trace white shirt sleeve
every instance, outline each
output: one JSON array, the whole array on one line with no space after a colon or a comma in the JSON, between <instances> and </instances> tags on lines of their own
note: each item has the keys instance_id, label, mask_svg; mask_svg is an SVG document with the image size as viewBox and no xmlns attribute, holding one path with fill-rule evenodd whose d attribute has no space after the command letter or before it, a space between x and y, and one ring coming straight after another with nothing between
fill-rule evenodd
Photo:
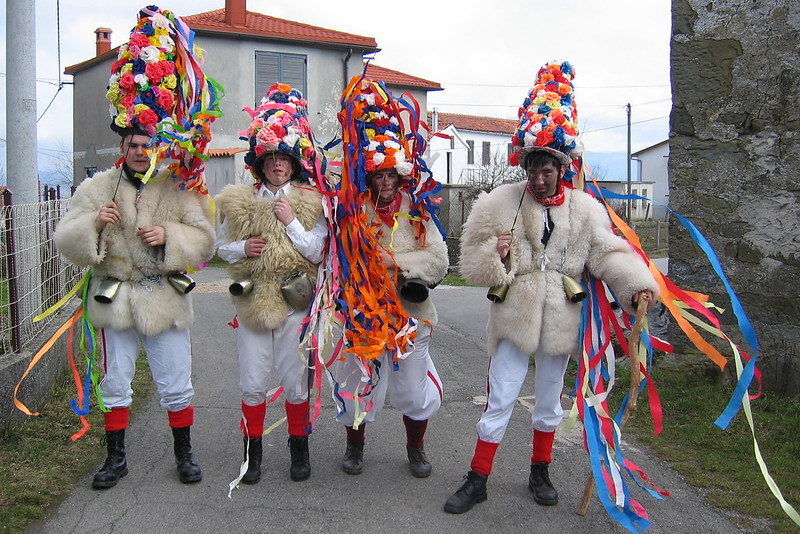
<instances>
[{"instance_id":1,"label":"white shirt sleeve","mask_svg":"<svg viewBox=\"0 0 800 534\"><path fill-rule=\"evenodd\" d=\"M215 247L219 258L229 263L234 263L246 257L245 248L245 240L228 242L228 228L227 219L218 226L216 233Z\"/></svg>"},{"instance_id":2,"label":"white shirt sleeve","mask_svg":"<svg viewBox=\"0 0 800 534\"><path fill-rule=\"evenodd\" d=\"M326 238L328 234L327 225L324 217L322 214L310 231L306 231L303 226L296 218L286 226L286 231L287 235L301 254L312 263L317 264L321 262Z\"/></svg>"}]
</instances>

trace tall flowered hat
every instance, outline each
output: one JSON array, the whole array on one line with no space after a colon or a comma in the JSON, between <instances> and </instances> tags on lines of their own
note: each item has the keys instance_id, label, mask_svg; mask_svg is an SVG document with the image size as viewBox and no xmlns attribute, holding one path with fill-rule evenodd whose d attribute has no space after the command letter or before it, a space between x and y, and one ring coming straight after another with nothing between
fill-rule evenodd
<instances>
[{"instance_id":1,"label":"tall flowered hat","mask_svg":"<svg viewBox=\"0 0 800 534\"><path fill-rule=\"evenodd\" d=\"M403 177L412 174L414 163L400 123L400 107L395 99L379 85L365 78L361 83L361 90L353 93L354 102L360 102L359 113L355 118L359 133L360 148L364 155L364 164L366 173L393 168Z\"/></svg>"},{"instance_id":2,"label":"tall flowered hat","mask_svg":"<svg viewBox=\"0 0 800 534\"><path fill-rule=\"evenodd\" d=\"M258 178L257 159L266 154L275 152L294 157L302 167L301 174L305 179L310 174L315 175L316 159L316 150L312 132L308 119L307 101L299 91L286 84L273 84L267 91L256 110L247 107L243 109L251 116L252 120L247 130L240 132L242 140L248 141L249 149L244 160L248 168Z\"/></svg>"},{"instance_id":3,"label":"tall flowered hat","mask_svg":"<svg viewBox=\"0 0 800 534\"><path fill-rule=\"evenodd\" d=\"M512 138L513 152L509 157L509 162L513 165L520 165L528 153L534 151L544 151L557 157L565 166L569 166L573 160L581 156L584 149L578 137L578 118L572 82L575 72L571 64L567 61L560 63L551 61L539 69L535 84L518 110L519 124Z\"/></svg>"},{"instance_id":4,"label":"tall flowered hat","mask_svg":"<svg viewBox=\"0 0 800 534\"><path fill-rule=\"evenodd\" d=\"M151 5L139 11L137 24L131 31L128 43L120 46L117 60L112 64L108 90L106 96L110 103L111 129L123 136L138 132L149 135L155 150L150 169L145 176L149 178L158 162L167 158L179 160L170 166L173 175L182 180L185 188L205 193L203 174L206 146L211 139L210 124L222 114L217 107L224 91L215 81L205 76L201 68L203 51L199 47L193 46L193 33L182 20L171 12Z\"/></svg>"}]
</instances>

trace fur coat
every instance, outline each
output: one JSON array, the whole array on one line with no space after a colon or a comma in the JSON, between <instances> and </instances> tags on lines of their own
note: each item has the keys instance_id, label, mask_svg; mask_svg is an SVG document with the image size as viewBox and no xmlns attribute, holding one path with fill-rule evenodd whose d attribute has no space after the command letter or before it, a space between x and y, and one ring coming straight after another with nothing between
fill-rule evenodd
<instances>
[{"instance_id":1,"label":"fur coat","mask_svg":"<svg viewBox=\"0 0 800 534\"><path fill-rule=\"evenodd\" d=\"M154 335L172 328L181 330L190 327L193 321L193 311L190 295L179 294L166 279L166 275L196 267L209 260L213 253L214 229L208 199L195 192L180 190L178 183L162 171L143 187L138 199L136 187L123 177L120 181L120 170L111 168L83 181L73 195L68 212L58 225L54 237L59 252L75 265L92 268L93 275L89 290L88 313L95 326L122 330L133 327L141 334ZM119 182L115 200L121 215L121 222L109 224L100 233L94 225L101 207L112 199ZM112 303L97 303L92 297L99 282L108 277L123 281ZM165 230L166 245L149 247L136 235L139 227L161 225ZM159 281L143 279L158 276L163 277Z\"/></svg>"},{"instance_id":2,"label":"fur coat","mask_svg":"<svg viewBox=\"0 0 800 534\"><path fill-rule=\"evenodd\" d=\"M391 252L398 267L399 275L407 279L421 279L431 286L438 283L447 275L449 261L446 243L432 219L424 223L426 231L426 246L421 248L417 239L415 228L406 217L398 217L398 228L392 237L392 229L376 216L373 203L366 203L367 220L380 222L380 243ZM404 309L413 318L428 321L434 326L438 320L437 312L430 298L420 303L413 303L401 298ZM408 213L410 208L410 197L402 191L402 200L399 213Z\"/></svg>"},{"instance_id":3,"label":"fur coat","mask_svg":"<svg viewBox=\"0 0 800 534\"><path fill-rule=\"evenodd\" d=\"M232 241L245 240L252 236L262 236L268 243L260 257L244 258L231 265L229 271L234 280L250 279L254 282L253 290L248 294L232 298L236 308L238 317L250 330L264 333L281 325L292 310L284 300L280 289L284 280L295 271L306 271L313 287L316 279L317 266L305 258L295 247L286 233L285 226L278 219L273 210L276 200L257 196L254 185L227 185L215 199L222 218L227 221L229 229L228 238ZM315 191L294 186L286 197L296 217L306 230L313 228L322 213L321 195Z\"/></svg>"},{"instance_id":4,"label":"fur coat","mask_svg":"<svg viewBox=\"0 0 800 534\"><path fill-rule=\"evenodd\" d=\"M637 292L648 289L658 296L658 287L642 258L621 238L614 234L606 211L599 202L584 192L571 189L565 189L566 200L562 205L549 208L554 228L546 246L541 243L546 215L544 207L526 192L514 230L510 256L506 264L502 262L496 249L498 235L510 231L526 182L502 185L489 193L483 193L476 201L465 225L461 240L460 273L474 285L490 287L504 283L511 284L504 302L491 304L488 332L490 354L494 353L500 340L506 339L527 352L553 355L571 353L577 349L581 303L572 303L566 298L562 283L562 272L579 281L585 266L594 275L608 284L625 310L633 313L631 299Z\"/></svg>"}]
</instances>

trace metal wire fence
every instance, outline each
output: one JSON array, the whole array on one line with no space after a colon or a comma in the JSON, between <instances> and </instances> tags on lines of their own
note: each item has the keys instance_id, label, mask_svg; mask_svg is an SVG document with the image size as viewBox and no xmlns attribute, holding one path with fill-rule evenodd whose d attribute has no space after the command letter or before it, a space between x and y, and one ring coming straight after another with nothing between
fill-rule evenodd
<instances>
[{"instance_id":1,"label":"metal wire fence","mask_svg":"<svg viewBox=\"0 0 800 534\"><path fill-rule=\"evenodd\" d=\"M2 197L2 209L0 255L0 355L24 351L48 325L54 319L53 315L35 324L33 318L57 302L80 280L83 270L70 264L57 252L52 238L57 224L68 208L69 200L57 199L54 191L46 195L46 199L38 203L13 205L10 191L4 191Z\"/></svg>"}]
</instances>

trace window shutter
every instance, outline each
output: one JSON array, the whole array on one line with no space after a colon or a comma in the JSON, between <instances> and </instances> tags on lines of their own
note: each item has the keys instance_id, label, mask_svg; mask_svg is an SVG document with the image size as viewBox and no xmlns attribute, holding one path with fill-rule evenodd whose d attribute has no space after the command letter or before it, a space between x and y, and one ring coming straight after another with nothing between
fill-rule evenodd
<instances>
[{"instance_id":1,"label":"window shutter","mask_svg":"<svg viewBox=\"0 0 800 534\"><path fill-rule=\"evenodd\" d=\"M281 75L280 82L288 84L301 91L303 95L307 98L306 78L306 56L297 54L281 54Z\"/></svg>"},{"instance_id":2,"label":"window shutter","mask_svg":"<svg viewBox=\"0 0 800 534\"><path fill-rule=\"evenodd\" d=\"M466 141L468 151L467 154L467 164L474 164L474 158L475 154L474 149L474 141L470 140Z\"/></svg>"},{"instance_id":3,"label":"window shutter","mask_svg":"<svg viewBox=\"0 0 800 534\"><path fill-rule=\"evenodd\" d=\"M487 167L491 162L491 155L490 142L484 141L482 144L482 164Z\"/></svg>"},{"instance_id":4,"label":"window shutter","mask_svg":"<svg viewBox=\"0 0 800 534\"><path fill-rule=\"evenodd\" d=\"M261 98L265 95L268 88L273 84L278 82L280 78L280 55L273 52L255 51L255 104L257 106Z\"/></svg>"}]
</instances>

